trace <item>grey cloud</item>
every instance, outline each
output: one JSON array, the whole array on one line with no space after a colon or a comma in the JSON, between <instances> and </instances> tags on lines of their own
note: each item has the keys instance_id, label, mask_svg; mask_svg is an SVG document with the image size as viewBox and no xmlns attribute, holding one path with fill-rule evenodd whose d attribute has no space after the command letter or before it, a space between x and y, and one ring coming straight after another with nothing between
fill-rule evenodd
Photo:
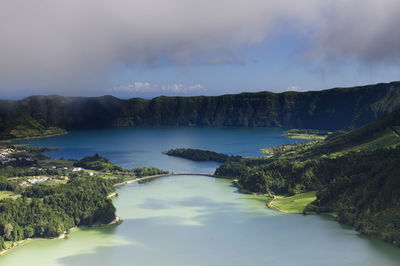
<instances>
[{"instance_id":1,"label":"grey cloud","mask_svg":"<svg viewBox=\"0 0 400 266\"><path fill-rule=\"evenodd\" d=\"M104 79L109 70L118 64L134 65L139 64L154 64L161 58L166 58L173 63L184 64L191 63L194 57L213 52L233 50L241 45L261 42L272 29L277 18L282 15L297 14L296 5L292 4L293 0L274 1L256 0L201 0L58 0L2 0L0 4L0 79L2 83L22 86L79 88L93 86ZM311 3L317 0L307 0Z\"/></svg>"},{"instance_id":2,"label":"grey cloud","mask_svg":"<svg viewBox=\"0 0 400 266\"><path fill-rule=\"evenodd\" d=\"M326 7L325 16L314 28L315 33L312 38L313 50L311 53L315 58L325 61L332 61L336 62L348 59L356 59L364 63L370 64L385 63L394 63L398 64L400 60L400 36L398 28L400 24L400 1L396 0L337 0L329 3Z\"/></svg>"},{"instance_id":3,"label":"grey cloud","mask_svg":"<svg viewBox=\"0 0 400 266\"><path fill-rule=\"evenodd\" d=\"M246 64L245 59L241 57L229 56L216 56L218 57L213 57L207 60L206 63L210 65L231 64L234 65L242 65L242 66Z\"/></svg>"},{"instance_id":4,"label":"grey cloud","mask_svg":"<svg viewBox=\"0 0 400 266\"><path fill-rule=\"evenodd\" d=\"M313 46L311 55L323 59L353 57L361 60L381 62L398 58L400 53L399 36L396 28L400 21L398 14L400 4L393 0L354 0L350 1L338 0L283 0L277 1L255 0L66 0L1 0L0 5L0 82L15 87L67 88L76 90L97 86L103 82L112 68L116 65L156 64L162 58L176 64L192 64L196 57L223 54L234 54L235 49L242 46L260 43L271 33L278 30L279 23L284 21L312 40ZM228 63L224 58L216 56L214 62Z\"/></svg>"}]
</instances>

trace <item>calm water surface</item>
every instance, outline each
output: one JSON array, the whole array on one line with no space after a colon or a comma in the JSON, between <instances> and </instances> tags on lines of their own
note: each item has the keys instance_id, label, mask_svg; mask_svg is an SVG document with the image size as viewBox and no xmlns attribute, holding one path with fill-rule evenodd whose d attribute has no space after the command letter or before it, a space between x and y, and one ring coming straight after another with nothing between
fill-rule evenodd
<instances>
[{"instance_id":1,"label":"calm water surface","mask_svg":"<svg viewBox=\"0 0 400 266\"><path fill-rule=\"evenodd\" d=\"M158 179L142 184L133 184L118 188L118 197L114 199L118 215L125 220L121 225L81 230L73 233L68 240L49 240L35 241L1 258L0 265L175 265L357 265L400 265L400 249L377 240L364 237L350 228L342 226L325 216L306 216L280 213L266 208L263 197L239 194L228 180L218 179L201 176L177 176ZM280 129L245 129L225 128L221 129L199 128L141 128L74 132L69 135L52 138L29 141L34 146L61 146L61 151L49 155L56 157L77 158L97 152L126 167L153 165L177 172L210 172L218 165L208 163L195 163L185 160L161 155L160 151L176 147L189 147L202 148L242 155L259 155L258 148L290 142L290 140L282 138Z\"/></svg>"},{"instance_id":2,"label":"calm water surface","mask_svg":"<svg viewBox=\"0 0 400 266\"><path fill-rule=\"evenodd\" d=\"M276 128L245 128L223 127L219 128L205 127L139 127L135 128L125 128L79 131L74 131L67 135L49 138L36 139L22 142L35 146L43 146L60 148L60 150L47 153L51 157L80 159L85 156L93 155L97 152L101 155L107 157L113 162L128 168L152 166L171 171L196 173L213 172L219 164L214 162L193 162L189 160L163 155L162 152L174 148L196 148L225 153L232 155L253 156L261 156L260 148L262 148L300 141L282 137L282 129Z\"/></svg>"}]
</instances>

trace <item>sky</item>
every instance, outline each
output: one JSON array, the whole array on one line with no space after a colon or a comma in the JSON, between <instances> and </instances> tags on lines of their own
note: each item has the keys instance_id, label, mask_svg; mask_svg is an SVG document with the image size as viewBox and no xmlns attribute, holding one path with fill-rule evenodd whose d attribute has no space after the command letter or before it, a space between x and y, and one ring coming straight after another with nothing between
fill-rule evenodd
<instances>
[{"instance_id":1,"label":"sky","mask_svg":"<svg viewBox=\"0 0 400 266\"><path fill-rule=\"evenodd\" d=\"M400 1L394 0L169 0L0 0L0 98L16 99L39 94L43 95L56 94L68 96L89 96L112 95L123 98L142 97L149 98L161 95L215 95L268 90L273 92L318 90L336 87L345 87L400 80Z\"/></svg>"}]
</instances>

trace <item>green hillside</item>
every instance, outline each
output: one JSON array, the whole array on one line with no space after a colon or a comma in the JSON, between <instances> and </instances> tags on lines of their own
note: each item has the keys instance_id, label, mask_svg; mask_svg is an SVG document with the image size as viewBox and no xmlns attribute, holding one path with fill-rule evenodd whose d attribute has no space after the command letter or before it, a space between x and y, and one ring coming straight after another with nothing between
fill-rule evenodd
<instances>
[{"instance_id":1,"label":"green hillside","mask_svg":"<svg viewBox=\"0 0 400 266\"><path fill-rule=\"evenodd\" d=\"M268 150L272 154L265 158L249 158L225 164L218 168L214 174L221 176L228 176L236 179L239 186L245 190L260 193L284 195L290 195L317 190L317 200L307 206L307 212L321 212L336 213L339 221L353 226L358 230L369 235L373 235L392 243L400 246L400 138L397 133L400 125L400 109L365 126L345 134L334 137L322 142L276 147Z\"/></svg>"},{"instance_id":2,"label":"green hillside","mask_svg":"<svg viewBox=\"0 0 400 266\"><path fill-rule=\"evenodd\" d=\"M273 126L289 128L301 128L331 130L357 128L382 116L400 107L400 82L388 83L348 88L338 88L321 91L273 93L269 92L245 93L233 95L185 97L167 97L163 96L148 100L137 98L126 100L119 99L112 96L91 97L32 96L20 101L0 100L0 138L9 138L34 134L29 130L34 130L37 135L44 134L43 130L50 129L74 129L150 125L183 125L256 127Z\"/></svg>"}]
</instances>

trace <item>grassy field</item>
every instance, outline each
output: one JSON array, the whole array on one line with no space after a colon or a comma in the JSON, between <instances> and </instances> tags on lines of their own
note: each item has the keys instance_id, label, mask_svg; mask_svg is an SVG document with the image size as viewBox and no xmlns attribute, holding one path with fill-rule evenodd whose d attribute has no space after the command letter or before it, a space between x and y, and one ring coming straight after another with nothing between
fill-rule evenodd
<instances>
[{"instance_id":1,"label":"grassy field","mask_svg":"<svg viewBox=\"0 0 400 266\"><path fill-rule=\"evenodd\" d=\"M104 172L100 171L92 170L83 169L83 171L88 173L92 172L95 175L102 178L107 179L117 179L117 178L132 179L133 177L134 176L118 175L114 174L110 172Z\"/></svg>"},{"instance_id":2,"label":"grassy field","mask_svg":"<svg viewBox=\"0 0 400 266\"><path fill-rule=\"evenodd\" d=\"M322 140L326 139L326 136L321 136L313 134L297 133L290 133L283 135L288 138L298 139L311 140Z\"/></svg>"},{"instance_id":3,"label":"grassy field","mask_svg":"<svg viewBox=\"0 0 400 266\"><path fill-rule=\"evenodd\" d=\"M9 198L12 196L16 196L17 194L11 191L0 191L0 200L4 199Z\"/></svg>"},{"instance_id":4,"label":"grassy field","mask_svg":"<svg viewBox=\"0 0 400 266\"><path fill-rule=\"evenodd\" d=\"M327 138L332 132L321 131L317 130L305 129L292 129L285 132L284 132L283 136L287 137L288 138L298 139L311 140L323 140Z\"/></svg>"},{"instance_id":5,"label":"grassy field","mask_svg":"<svg viewBox=\"0 0 400 266\"><path fill-rule=\"evenodd\" d=\"M272 207L278 207L274 209L277 209L284 212L293 213L302 213L306 206L310 203L316 199L316 191L313 191L309 192L297 194L293 196L288 197L282 196L277 196L275 200L271 203Z\"/></svg>"},{"instance_id":6,"label":"grassy field","mask_svg":"<svg viewBox=\"0 0 400 266\"><path fill-rule=\"evenodd\" d=\"M373 150L381 148L395 148L400 145L400 138L395 134L398 132L395 132L389 129L388 129L384 131L380 134L380 135L373 139L369 141L363 143L359 145L356 145L331 154L329 156L333 158L342 156L345 153L353 151L358 151Z\"/></svg>"},{"instance_id":7,"label":"grassy field","mask_svg":"<svg viewBox=\"0 0 400 266\"><path fill-rule=\"evenodd\" d=\"M12 246L13 242L14 241L5 241L6 248L10 248Z\"/></svg>"},{"instance_id":8,"label":"grassy field","mask_svg":"<svg viewBox=\"0 0 400 266\"><path fill-rule=\"evenodd\" d=\"M49 159L44 159L46 160L41 160L38 162L38 166L44 168L49 168L55 166L58 168L66 167L70 168L73 167L74 162L72 161L65 160Z\"/></svg>"}]
</instances>

